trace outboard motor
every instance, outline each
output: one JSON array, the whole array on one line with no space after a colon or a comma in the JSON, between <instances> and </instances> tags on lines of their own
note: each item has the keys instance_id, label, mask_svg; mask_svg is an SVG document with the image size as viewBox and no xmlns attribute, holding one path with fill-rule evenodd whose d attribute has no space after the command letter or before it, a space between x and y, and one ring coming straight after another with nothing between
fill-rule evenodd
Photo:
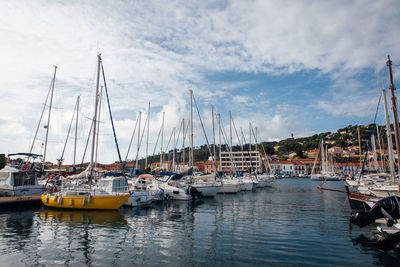
<instances>
[{"instance_id":1,"label":"outboard motor","mask_svg":"<svg viewBox=\"0 0 400 267\"><path fill-rule=\"evenodd\" d=\"M383 218L387 218L387 226L392 226L400 217L400 198L397 196L391 196L380 200L367 212L362 212L358 213L350 218L350 222L360 227L364 227L365 226L375 222L376 219Z\"/></svg>"},{"instance_id":2,"label":"outboard motor","mask_svg":"<svg viewBox=\"0 0 400 267\"><path fill-rule=\"evenodd\" d=\"M202 193L195 188L196 187L190 186L189 186L187 190L187 193L192 196L193 201L195 198L196 197L200 199L204 198L203 197Z\"/></svg>"}]
</instances>

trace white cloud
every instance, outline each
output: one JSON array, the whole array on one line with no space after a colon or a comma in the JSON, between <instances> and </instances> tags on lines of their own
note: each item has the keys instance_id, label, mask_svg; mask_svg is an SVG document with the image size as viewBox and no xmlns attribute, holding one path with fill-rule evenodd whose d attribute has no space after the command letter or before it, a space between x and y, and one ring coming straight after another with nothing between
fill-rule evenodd
<instances>
[{"instance_id":1,"label":"white cloud","mask_svg":"<svg viewBox=\"0 0 400 267\"><path fill-rule=\"evenodd\" d=\"M321 101L317 102L315 106L320 109L331 115L336 116L352 116L363 117L368 116L372 119L375 114L379 99L379 95L375 93L375 97L370 97L372 95L351 97L352 96L337 98L331 101ZM383 102L381 100L380 105L380 112L382 112L382 106ZM381 115L384 113L380 113Z\"/></svg>"},{"instance_id":2,"label":"white cloud","mask_svg":"<svg viewBox=\"0 0 400 267\"><path fill-rule=\"evenodd\" d=\"M220 88L207 81L207 75L220 71L264 73L278 75L307 70L315 70L328 74L338 87L356 90L362 86L354 76L369 68L375 69L377 73L385 68L384 62L388 53L395 59L400 58L398 46L400 39L396 25L400 24L399 8L396 1L295 1L189 1L101 1L71 2L39 1L3 1L0 13L0 70L2 74L0 89L2 120L0 146L1 151L25 151L32 137L52 75L52 65L59 65L54 100L55 109L51 130L51 139L55 141L48 157L54 161L62 147L77 94L82 96L82 114L87 117L92 116L96 67L96 52L102 53L111 102L121 149L125 150L130 137L129 131L139 110L146 113L148 100L152 103L150 131L152 137L156 138L161 122L162 111L166 111L166 124L169 130L178 125L183 117L188 118L189 88L195 88L195 94L202 108L208 110L211 103L233 107L219 107L221 113L233 108L246 114L261 126L267 123L272 127L260 126L265 133L264 138L274 139L285 138L290 131L310 132L301 125L293 123L293 118L283 102L278 111L268 110L268 116L258 111L260 99L252 103L247 95L237 93L238 87L245 87L247 83L230 81L216 83ZM362 106L339 104L323 99L316 106L333 115L363 115ZM109 162L116 159L110 130L103 130L101 160ZM83 147L90 125L88 119L82 119L80 138ZM104 116L104 129L110 128ZM198 142L202 137L197 134Z\"/></svg>"}]
</instances>

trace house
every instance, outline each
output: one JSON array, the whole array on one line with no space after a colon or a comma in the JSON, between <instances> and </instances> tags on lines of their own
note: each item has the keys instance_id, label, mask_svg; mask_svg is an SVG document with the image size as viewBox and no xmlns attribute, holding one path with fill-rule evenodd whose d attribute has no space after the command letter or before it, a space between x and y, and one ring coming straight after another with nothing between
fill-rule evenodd
<instances>
[{"instance_id":1,"label":"house","mask_svg":"<svg viewBox=\"0 0 400 267\"><path fill-rule=\"evenodd\" d=\"M316 148L317 149L308 150L304 153L306 154L308 158L314 159L318 157L320 150Z\"/></svg>"},{"instance_id":2,"label":"house","mask_svg":"<svg viewBox=\"0 0 400 267\"><path fill-rule=\"evenodd\" d=\"M330 153L334 156L340 156L340 158L343 154L343 150L344 152L343 148L336 146L334 146L328 149L329 154Z\"/></svg>"},{"instance_id":3,"label":"house","mask_svg":"<svg viewBox=\"0 0 400 267\"><path fill-rule=\"evenodd\" d=\"M211 159L207 159L209 160L205 161L204 166L204 173L206 174L215 173L216 171L215 166L212 160ZM221 162L217 160L216 163L218 169L219 167L219 163Z\"/></svg>"},{"instance_id":4,"label":"house","mask_svg":"<svg viewBox=\"0 0 400 267\"><path fill-rule=\"evenodd\" d=\"M200 172L205 173L205 163L202 161L198 161L194 163L194 165L198 170Z\"/></svg>"},{"instance_id":5,"label":"house","mask_svg":"<svg viewBox=\"0 0 400 267\"><path fill-rule=\"evenodd\" d=\"M292 161L294 165L294 174L299 175L310 175L315 162L314 172L317 173L320 171L320 161L316 161L316 163L314 159L293 159Z\"/></svg>"},{"instance_id":6,"label":"house","mask_svg":"<svg viewBox=\"0 0 400 267\"><path fill-rule=\"evenodd\" d=\"M269 165L271 169L271 174L276 174L293 175L294 173L294 165L292 161L287 160L285 161L271 161L270 160Z\"/></svg>"},{"instance_id":7,"label":"house","mask_svg":"<svg viewBox=\"0 0 400 267\"><path fill-rule=\"evenodd\" d=\"M159 171L160 169L164 170L168 170L169 168L169 161L162 161L161 164L159 160L158 162L155 162L151 163L150 167L151 171Z\"/></svg>"}]
</instances>

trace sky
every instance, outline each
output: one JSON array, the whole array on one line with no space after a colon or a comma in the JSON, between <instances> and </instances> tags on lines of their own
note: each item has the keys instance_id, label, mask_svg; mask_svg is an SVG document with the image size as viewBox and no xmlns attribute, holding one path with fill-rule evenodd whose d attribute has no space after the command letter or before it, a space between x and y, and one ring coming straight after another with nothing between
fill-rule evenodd
<instances>
[{"instance_id":1,"label":"sky","mask_svg":"<svg viewBox=\"0 0 400 267\"><path fill-rule=\"evenodd\" d=\"M193 110L194 144L198 146L207 143L201 125L202 121L209 142L213 143L211 105L220 114L222 127L229 137L229 110L240 136L241 128L248 143L250 123L257 128L257 141L278 141L292 136L301 137L329 131L334 132L348 125L373 123L381 91L389 87L387 56L391 56L395 87L400 85L400 6L396 0L369 1L317 1L309 0L289 1L247 0L229 1L80 1L0 0L0 102L0 153L28 152L32 143L53 75L55 64L57 69L46 159L53 162L61 156L66 138L65 163L73 163L75 126L67 140L67 135L77 97L81 97L77 141L77 162L81 162L93 115L96 84L97 53L102 56L111 108L122 158L135 159L137 152L137 131L129 154L126 156L138 113L142 112L142 129L147 115L148 103L151 103L148 145L148 154L160 151L160 141L155 145L161 127L163 111L165 115L163 150L173 148L173 142L166 146L176 127L176 147L182 147L182 133L178 136L181 121L190 119L190 100L189 89L193 90L201 117ZM105 99L103 96L97 161L108 163L118 160ZM33 152L42 153L48 114L46 108ZM139 151L140 158L146 154L147 135L144 135ZM378 111L377 123L384 124L382 104ZM238 138L234 135L233 142L238 144ZM90 160L87 152L84 161Z\"/></svg>"}]
</instances>

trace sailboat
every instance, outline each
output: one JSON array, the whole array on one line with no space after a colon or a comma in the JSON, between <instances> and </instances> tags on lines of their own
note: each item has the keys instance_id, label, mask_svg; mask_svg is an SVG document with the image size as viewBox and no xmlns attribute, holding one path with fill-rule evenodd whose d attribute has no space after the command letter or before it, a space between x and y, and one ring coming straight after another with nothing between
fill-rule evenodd
<instances>
[{"instance_id":1,"label":"sailboat","mask_svg":"<svg viewBox=\"0 0 400 267\"><path fill-rule=\"evenodd\" d=\"M340 178L328 165L328 156L327 149L324 145L324 142L322 138L320 145L321 163L321 170L319 174L314 173L316 162L318 158L318 155L317 157L314 162L314 163L310 177L311 180L316 180L323 181L321 180L330 181L336 181L340 180ZM332 166L332 165L333 164L329 165Z\"/></svg>"},{"instance_id":2,"label":"sailboat","mask_svg":"<svg viewBox=\"0 0 400 267\"><path fill-rule=\"evenodd\" d=\"M40 196L46 187L38 182L44 173L49 127L53 97L57 66L54 66L54 72L50 87L46 98L36 131L29 153L14 153L8 155L9 161L5 167L0 170L0 204L5 204L29 201L40 201ZM35 154L32 152L45 110L47 106L49 107L47 125L45 126L46 130L46 137L44 151L43 155ZM48 105L49 95L50 97L50 102Z\"/></svg>"},{"instance_id":3,"label":"sailboat","mask_svg":"<svg viewBox=\"0 0 400 267\"><path fill-rule=\"evenodd\" d=\"M100 69L102 69L102 63L101 56L99 53L98 58L98 64L97 81L93 122L93 128L91 160L90 164L84 172L80 174L80 178L88 178L84 183L76 183L74 184L69 181L67 182L63 181L60 188L55 187L55 191L48 189L53 188L51 182L46 184L49 185L41 196L42 203L48 207L67 209L107 210L117 210L126 202L130 195L124 191L111 191L103 189L93 184L94 172L94 156L96 141L96 128L98 122L97 118L99 98L99 91Z\"/></svg>"},{"instance_id":4,"label":"sailboat","mask_svg":"<svg viewBox=\"0 0 400 267\"><path fill-rule=\"evenodd\" d=\"M215 197L222 187L222 181L217 181L217 177L216 173L205 175L197 175L194 173L189 177L188 185L193 187L202 194L203 197L211 197L209 198ZM189 160L192 170L194 165L193 162L193 100L195 100L193 95L193 91L189 89L190 95L190 117L191 115L190 122L190 156ZM203 126L199 111L195 101L197 111L200 121ZM206 137L207 144L210 154L212 154L208 143L208 139ZM213 166L216 166L215 161ZM204 127L203 130L204 132Z\"/></svg>"}]
</instances>

